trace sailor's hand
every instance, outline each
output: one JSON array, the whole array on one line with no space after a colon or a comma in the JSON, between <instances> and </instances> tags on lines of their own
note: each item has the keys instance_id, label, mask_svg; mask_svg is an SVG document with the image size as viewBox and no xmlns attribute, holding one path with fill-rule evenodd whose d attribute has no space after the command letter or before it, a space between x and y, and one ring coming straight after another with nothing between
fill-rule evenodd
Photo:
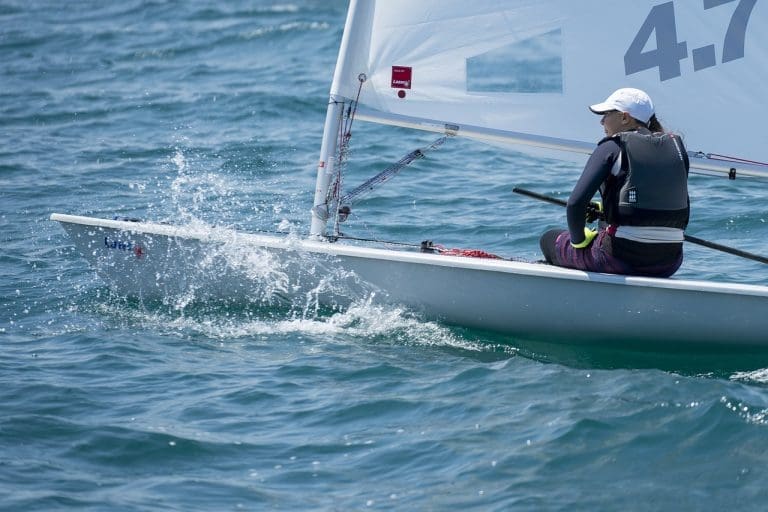
<instances>
[{"instance_id":1,"label":"sailor's hand","mask_svg":"<svg viewBox=\"0 0 768 512\"><path fill-rule=\"evenodd\" d=\"M597 235L599 231L585 227L584 230L585 237L584 241L577 244L571 241L571 246L577 249L582 249L586 248L590 245Z\"/></svg>"},{"instance_id":2,"label":"sailor's hand","mask_svg":"<svg viewBox=\"0 0 768 512\"><path fill-rule=\"evenodd\" d=\"M592 201L588 206L586 212L586 222L591 223L597 220L602 218L603 212L603 206L601 201Z\"/></svg>"}]
</instances>

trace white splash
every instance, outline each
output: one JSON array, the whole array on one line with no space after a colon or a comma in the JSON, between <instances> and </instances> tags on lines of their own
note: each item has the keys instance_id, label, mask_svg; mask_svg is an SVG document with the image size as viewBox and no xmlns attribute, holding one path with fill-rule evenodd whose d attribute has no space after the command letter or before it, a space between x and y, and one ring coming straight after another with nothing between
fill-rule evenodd
<instances>
[{"instance_id":1,"label":"white splash","mask_svg":"<svg viewBox=\"0 0 768 512\"><path fill-rule=\"evenodd\" d=\"M768 383L768 368L764 368L756 370L741 372L737 372L730 376L730 380L737 381L743 381L764 384Z\"/></svg>"},{"instance_id":2,"label":"white splash","mask_svg":"<svg viewBox=\"0 0 768 512\"><path fill-rule=\"evenodd\" d=\"M176 151L171 159L172 162L176 167L179 172L185 172L187 168L186 160L182 151L177 148Z\"/></svg>"}]
</instances>

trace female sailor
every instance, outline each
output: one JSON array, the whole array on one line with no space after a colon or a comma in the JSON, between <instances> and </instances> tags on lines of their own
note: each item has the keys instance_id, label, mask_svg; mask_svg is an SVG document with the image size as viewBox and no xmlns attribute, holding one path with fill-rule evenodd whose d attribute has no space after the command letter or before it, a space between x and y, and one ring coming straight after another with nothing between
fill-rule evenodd
<instances>
[{"instance_id":1,"label":"female sailor","mask_svg":"<svg viewBox=\"0 0 768 512\"><path fill-rule=\"evenodd\" d=\"M664 131L656 117L652 101L645 92L631 87L617 90L604 101L589 107L592 112L599 115L606 135L598 144L588 161L567 202L568 230L549 230L541 236L540 245L547 262L560 266L591 271L633 275L668 277L677 271L683 260L684 230L688 223L690 210L687 183L689 164L687 153L679 136ZM586 223L595 220L593 197L599 189L602 200L598 230L587 228Z\"/></svg>"}]
</instances>

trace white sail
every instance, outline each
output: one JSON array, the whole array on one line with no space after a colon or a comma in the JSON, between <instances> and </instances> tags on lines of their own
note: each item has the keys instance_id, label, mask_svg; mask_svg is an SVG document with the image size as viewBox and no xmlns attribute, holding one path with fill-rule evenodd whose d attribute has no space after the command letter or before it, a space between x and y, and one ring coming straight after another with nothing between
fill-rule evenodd
<instances>
[{"instance_id":1,"label":"white sail","mask_svg":"<svg viewBox=\"0 0 768 512\"><path fill-rule=\"evenodd\" d=\"M603 135L598 120L586 107L602 100L619 87L638 87L650 93L664 127L683 135L689 151L768 163L768 152L762 127L768 111L764 90L768 77L768 5L756 0L679 0L666 2L631 0L472 0L353 0L331 91L332 97L356 98L361 72L367 77L359 99L366 119L441 131L446 123L472 132L470 136L504 139L544 146L583 152ZM717 157L692 162L702 168L762 169L747 163L719 162Z\"/></svg>"}]
</instances>

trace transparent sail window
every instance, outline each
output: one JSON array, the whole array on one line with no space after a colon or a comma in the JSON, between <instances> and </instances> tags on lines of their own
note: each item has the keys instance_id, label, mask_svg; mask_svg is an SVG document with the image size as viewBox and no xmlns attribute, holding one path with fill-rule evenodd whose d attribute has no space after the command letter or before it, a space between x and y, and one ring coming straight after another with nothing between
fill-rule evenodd
<instances>
[{"instance_id":1,"label":"transparent sail window","mask_svg":"<svg viewBox=\"0 0 768 512\"><path fill-rule=\"evenodd\" d=\"M561 31L558 29L470 58L466 60L467 92L536 93L562 93L563 87Z\"/></svg>"}]
</instances>

